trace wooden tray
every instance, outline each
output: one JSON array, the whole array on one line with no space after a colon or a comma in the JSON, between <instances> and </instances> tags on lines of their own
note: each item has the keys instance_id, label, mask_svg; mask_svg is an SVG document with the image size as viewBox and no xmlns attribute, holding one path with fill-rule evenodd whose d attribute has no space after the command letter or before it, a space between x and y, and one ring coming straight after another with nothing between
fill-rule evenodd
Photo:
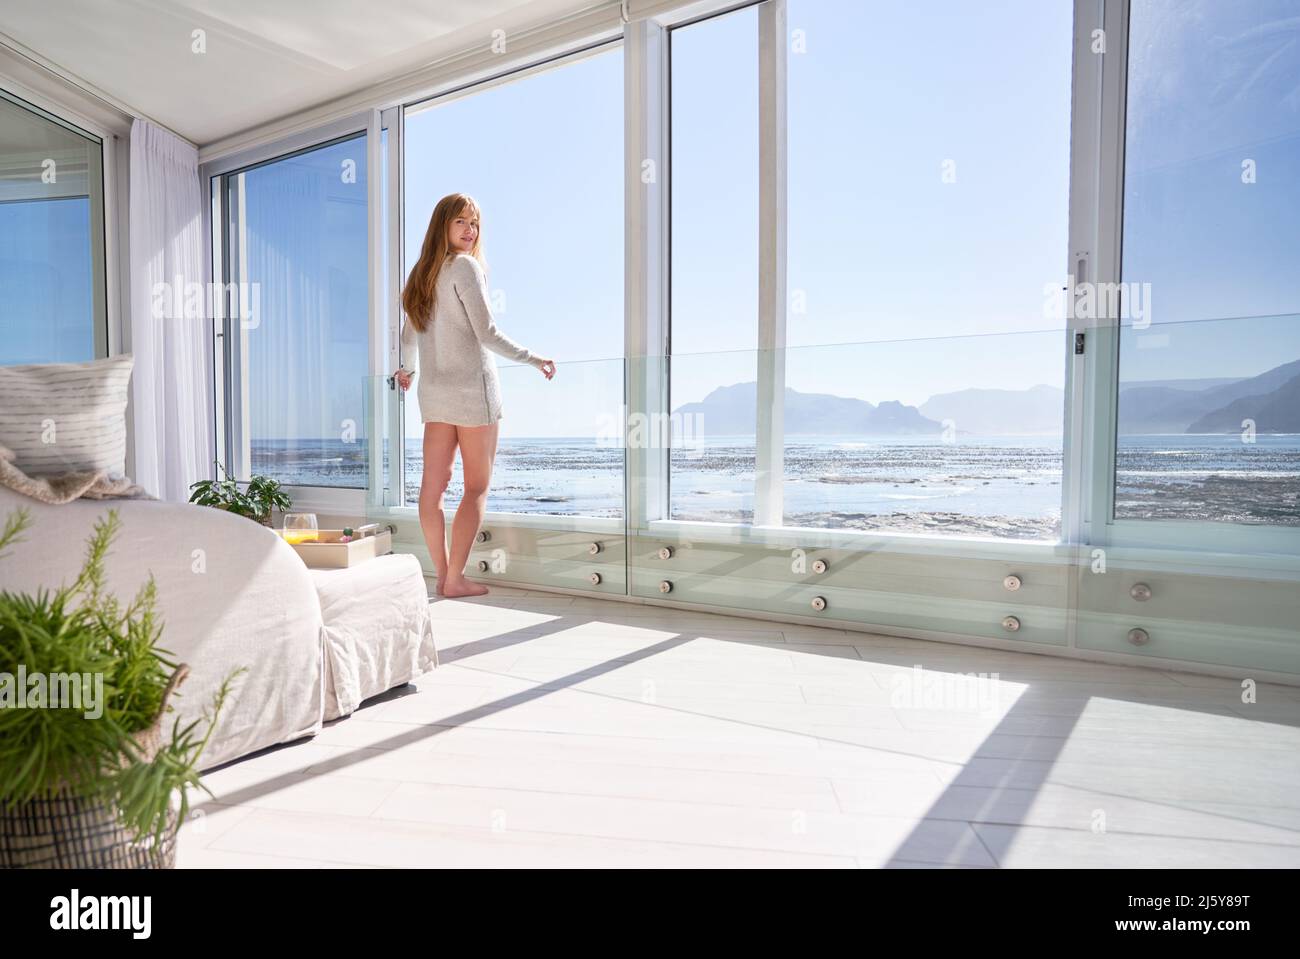
<instances>
[{"instance_id":1,"label":"wooden tray","mask_svg":"<svg viewBox=\"0 0 1300 959\"><path fill-rule=\"evenodd\" d=\"M344 532L340 529L315 531L316 542L289 543L308 567L325 569L353 567L363 562L392 552L392 533L385 528L369 535L354 533L354 538L349 542L339 542Z\"/></svg>"}]
</instances>

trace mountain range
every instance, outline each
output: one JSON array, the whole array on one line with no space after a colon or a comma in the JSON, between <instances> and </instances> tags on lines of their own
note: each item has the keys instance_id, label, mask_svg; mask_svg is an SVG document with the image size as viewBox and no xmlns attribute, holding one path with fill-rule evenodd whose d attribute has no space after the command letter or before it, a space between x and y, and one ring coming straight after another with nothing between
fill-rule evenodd
<instances>
[{"instance_id":1,"label":"mountain range","mask_svg":"<svg viewBox=\"0 0 1300 959\"><path fill-rule=\"evenodd\" d=\"M1044 384L1021 390L969 389L932 396L918 407L891 400L875 404L860 399L785 389L784 428L787 435L933 435L943 432L945 419L953 422L959 435L1060 435L1062 426L1063 390ZM1119 434L1238 433L1244 420L1254 420L1257 433L1300 433L1300 363L1297 359L1250 378L1153 381L1120 384ZM686 416L700 414L708 431L715 435L747 435L756 432L756 383L751 381L715 388L702 401L683 404L672 412Z\"/></svg>"},{"instance_id":2,"label":"mountain range","mask_svg":"<svg viewBox=\"0 0 1300 959\"><path fill-rule=\"evenodd\" d=\"M1119 433L1124 434L1167 433L1240 433L1244 419L1253 419L1259 433L1300 433L1300 360L1295 360L1253 377L1223 382L1201 388L1143 383L1120 386Z\"/></svg>"}]
</instances>

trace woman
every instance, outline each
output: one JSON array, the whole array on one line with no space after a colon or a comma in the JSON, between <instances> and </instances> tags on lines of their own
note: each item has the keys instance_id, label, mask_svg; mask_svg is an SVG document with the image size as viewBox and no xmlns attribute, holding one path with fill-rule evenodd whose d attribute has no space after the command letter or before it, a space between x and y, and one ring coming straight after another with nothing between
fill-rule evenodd
<instances>
[{"instance_id":1,"label":"woman","mask_svg":"<svg viewBox=\"0 0 1300 959\"><path fill-rule=\"evenodd\" d=\"M467 581L463 573L472 543L483 520L502 413L499 376L488 350L540 369L549 381L555 374L555 361L535 355L506 336L494 324L482 260L479 207L470 196L456 192L441 199L434 209L417 262L401 295L405 320L401 334L402 364L394 375L403 391L409 389L414 373L405 366L414 355L420 377L417 393L423 425L423 467L418 516L436 570L438 595L452 598L488 594L488 587ZM443 498L451 478L455 451L460 446L464 477L464 492L453 522L450 555L447 555Z\"/></svg>"}]
</instances>

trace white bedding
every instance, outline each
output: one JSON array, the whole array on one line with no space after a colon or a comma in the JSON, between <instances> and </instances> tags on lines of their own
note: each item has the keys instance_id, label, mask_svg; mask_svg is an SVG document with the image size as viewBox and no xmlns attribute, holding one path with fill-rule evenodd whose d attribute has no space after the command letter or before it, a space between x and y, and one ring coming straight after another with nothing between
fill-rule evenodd
<instances>
[{"instance_id":1,"label":"white bedding","mask_svg":"<svg viewBox=\"0 0 1300 959\"><path fill-rule=\"evenodd\" d=\"M0 558L0 590L29 591L73 581L80 567L95 519L116 508L123 523L107 560L107 587L127 602L153 572L157 587L157 608L163 627L160 645L192 670L175 703L182 724L203 714L224 677L241 665L250 669L238 679L199 765L205 769L264 747L314 734L321 728L325 702L321 607L311 575L296 554L278 535L248 519L209 507L145 500L80 500L52 507L0 487L0 524L12 509L26 506L34 520L22 543L11 546Z\"/></svg>"},{"instance_id":2,"label":"white bedding","mask_svg":"<svg viewBox=\"0 0 1300 959\"><path fill-rule=\"evenodd\" d=\"M409 681L434 668L437 662L427 590L419 561L409 553L380 556L351 568L311 570L323 614L326 655L325 721L351 714L365 699Z\"/></svg>"}]
</instances>

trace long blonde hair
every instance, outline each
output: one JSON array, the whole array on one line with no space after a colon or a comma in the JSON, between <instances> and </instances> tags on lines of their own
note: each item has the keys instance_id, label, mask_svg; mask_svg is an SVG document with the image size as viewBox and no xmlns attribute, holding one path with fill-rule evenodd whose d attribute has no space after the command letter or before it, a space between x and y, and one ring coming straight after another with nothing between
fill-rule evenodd
<instances>
[{"instance_id":1,"label":"long blonde hair","mask_svg":"<svg viewBox=\"0 0 1300 959\"><path fill-rule=\"evenodd\" d=\"M480 218L479 228L471 254L486 268L482 251L482 218L480 208L471 196L463 193L452 193L442 198L434 208L423 242L419 258L409 275L401 296L402 307L408 319L417 331L423 332L431 318L436 304L436 284L441 270L452 251L448 242L448 228L451 221L468 210Z\"/></svg>"}]
</instances>

